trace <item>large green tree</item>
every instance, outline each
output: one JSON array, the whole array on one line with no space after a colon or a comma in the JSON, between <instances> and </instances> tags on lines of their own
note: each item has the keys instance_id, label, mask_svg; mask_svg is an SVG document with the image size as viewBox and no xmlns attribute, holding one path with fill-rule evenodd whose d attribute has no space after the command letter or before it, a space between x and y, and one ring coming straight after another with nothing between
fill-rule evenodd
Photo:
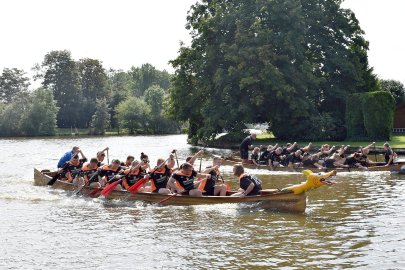
<instances>
[{"instance_id":1,"label":"large green tree","mask_svg":"<svg viewBox=\"0 0 405 270\"><path fill-rule=\"evenodd\" d=\"M82 94L80 84L80 79L78 65L72 58L70 52L66 50L61 51L52 51L46 54L42 63L40 75L43 79L42 85L46 88L52 90L52 91L57 102L57 105L60 109L57 117L58 127L78 127L80 124L82 100Z\"/></svg>"},{"instance_id":2,"label":"large green tree","mask_svg":"<svg viewBox=\"0 0 405 270\"><path fill-rule=\"evenodd\" d=\"M148 129L150 114L151 111L148 105L142 98L134 97L130 97L120 103L116 108L116 117L118 121L120 128L124 128L128 129L130 134L134 134L138 130L144 133Z\"/></svg>"},{"instance_id":3,"label":"large green tree","mask_svg":"<svg viewBox=\"0 0 405 270\"><path fill-rule=\"evenodd\" d=\"M97 100L105 99L108 95L107 82L107 77L106 72L102 65L101 61L94 59L86 58L79 60L78 66L79 70L83 98L81 102L81 111L82 109L81 117L80 126L88 127L92 119L92 115L95 113L96 109Z\"/></svg>"},{"instance_id":4,"label":"large green tree","mask_svg":"<svg viewBox=\"0 0 405 270\"><path fill-rule=\"evenodd\" d=\"M404 101L405 99L405 88L403 84L399 81L393 80L379 80L379 85L381 90L384 91L391 93L395 100L396 104L398 104Z\"/></svg>"},{"instance_id":5,"label":"large green tree","mask_svg":"<svg viewBox=\"0 0 405 270\"><path fill-rule=\"evenodd\" d=\"M56 101L54 100L52 92L48 89L38 89L32 94L31 101L27 109L24 113L21 120L21 133L28 136L46 136L55 135L56 131L57 113L59 109L56 105Z\"/></svg>"},{"instance_id":6,"label":"large green tree","mask_svg":"<svg viewBox=\"0 0 405 270\"><path fill-rule=\"evenodd\" d=\"M14 68L10 69L8 68L4 68L0 77L0 103L9 103L13 101L20 96L28 91L29 81L28 77L26 77L25 72L21 70Z\"/></svg>"},{"instance_id":7,"label":"large green tree","mask_svg":"<svg viewBox=\"0 0 405 270\"><path fill-rule=\"evenodd\" d=\"M187 28L191 31L192 42L190 47L181 46L179 56L171 62L176 70L170 94L170 113L176 119L190 122L189 135L190 139L200 139L209 138L225 129L229 131L239 131L244 127L244 123L259 122L269 122L272 130L279 138L308 138L316 136L320 138L341 139L346 135L343 126L345 101L348 93L371 90L375 85L376 80L368 66L366 50L368 45L353 13L340 8L340 1L334 0L275 0L271 1L263 0L231 1L227 0L204 0L192 6L188 21Z\"/></svg>"},{"instance_id":8,"label":"large green tree","mask_svg":"<svg viewBox=\"0 0 405 270\"><path fill-rule=\"evenodd\" d=\"M111 126L114 128L118 127L116 116L115 118L116 111L115 109L117 105L130 96L131 92L131 81L129 75L125 72L121 70L116 70L110 69L107 74L108 80L107 86L109 94L109 103L111 119Z\"/></svg>"},{"instance_id":9,"label":"large green tree","mask_svg":"<svg viewBox=\"0 0 405 270\"><path fill-rule=\"evenodd\" d=\"M108 105L106 99L98 99L97 102L96 106L96 110L92 117L91 125L92 129L92 133L98 135L104 135L106 130L110 125L110 117Z\"/></svg>"},{"instance_id":10,"label":"large green tree","mask_svg":"<svg viewBox=\"0 0 405 270\"><path fill-rule=\"evenodd\" d=\"M147 63L139 67L132 67L128 73L131 79L131 84L132 92L134 96L143 96L146 90L153 85L158 85L162 88L166 90L170 87L170 83L171 75L166 71L160 71L156 69L153 65Z\"/></svg>"}]
</instances>

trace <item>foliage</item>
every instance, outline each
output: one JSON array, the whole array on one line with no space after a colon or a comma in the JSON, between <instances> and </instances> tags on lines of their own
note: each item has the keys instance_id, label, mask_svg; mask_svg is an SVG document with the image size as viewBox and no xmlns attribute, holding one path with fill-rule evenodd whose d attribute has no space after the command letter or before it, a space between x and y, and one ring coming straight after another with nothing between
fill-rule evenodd
<instances>
[{"instance_id":1,"label":"foliage","mask_svg":"<svg viewBox=\"0 0 405 270\"><path fill-rule=\"evenodd\" d=\"M149 116L151 111L148 105L142 98L134 97L130 97L118 104L116 111L116 117L118 121L120 128L127 128L130 134L134 134L137 129L146 129L149 124Z\"/></svg>"},{"instance_id":2,"label":"foliage","mask_svg":"<svg viewBox=\"0 0 405 270\"><path fill-rule=\"evenodd\" d=\"M268 122L277 135L290 139L308 137L309 132L316 131L314 137L328 136L337 139L345 139L345 129L341 129L345 115L344 109L347 95L356 92L367 91L376 85L376 79L368 65L367 56L368 43L364 39L357 20L351 10L340 9L340 1L330 0L326 1L314 0L307 1L291 0L260 1L254 0L240 1L218 0L209 1L205 0L193 5L186 25L192 36L192 42L190 47L181 46L179 56L171 62L176 71L170 92L170 106L168 110L173 118L180 121L190 121L189 138L193 141L212 138L224 130L235 132L244 128L244 123Z\"/></svg>"},{"instance_id":3,"label":"foliage","mask_svg":"<svg viewBox=\"0 0 405 270\"><path fill-rule=\"evenodd\" d=\"M106 72L99 60L86 58L82 59L78 62L78 67L80 76L81 88L81 95L84 97L81 101L81 114L79 126L89 126L89 122L92 121L92 116L96 110L97 99L106 99L108 95L107 84L107 77Z\"/></svg>"},{"instance_id":4,"label":"foliage","mask_svg":"<svg viewBox=\"0 0 405 270\"><path fill-rule=\"evenodd\" d=\"M71 57L71 53L65 50L63 51L52 51L46 54L43 61L39 75L43 78L42 84L44 88L51 89L57 102L57 105L60 109L57 117L58 127L76 127L80 124L82 92L81 94L79 70L77 64Z\"/></svg>"},{"instance_id":5,"label":"foliage","mask_svg":"<svg viewBox=\"0 0 405 270\"><path fill-rule=\"evenodd\" d=\"M396 104L398 104L404 101L405 101L405 88L403 84L399 81L393 80L379 80L379 85L381 90L384 91L391 93L395 100Z\"/></svg>"},{"instance_id":6,"label":"foliage","mask_svg":"<svg viewBox=\"0 0 405 270\"><path fill-rule=\"evenodd\" d=\"M364 125L368 135L369 139L376 139L389 140L392 134L395 100L390 93L383 91L378 91L374 92L364 93L363 105L362 107L364 119Z\"/></svg>"},{"instance_id":7,"label":"foliage","mask_svg":"<svg viewBox=\"0 0 405 270\"><path fill-rule=\"evenodd\" d=\"M10 103L28 91L29 79L25 75L25 71L14 68L10 69L4 68L2 73L0 76L0 103Z\"/></svg>"},{"instance_id":8,"label":"foliage","mask_svg":"<svg viewBox=\"0 0 405 270\"><path fill-rule=\"evenodd\" d=\"M0 136L42 136L55 135L56 121L56 117L58 110L51 91L44 89L38 89L31 94L20 98L8 104L3 106L3 108L0 112Z\"/></svg>"},{"instance_id":9,"label":"foliage","mask_svg":"<svg viewBox=\"0 0 405 270\"><path fill-rule=\"evenodd\" d=\"M162 71L156 70L156 68L150 64L146 63L148 64L143 64L140 68L132 67L128 73L131 78L132 84L132 94L135 96L143 96L146 90L153 85L158 85L162 88L166 90L170 87L170 74L166 71Z\"/></svg>"},{"instance_id":10,"label":"foliage","mask_svg":"<svg viewBox=\"0 0 405 270\"><path fill-rule=\"evenodd\" d=\"M347 100L346 109L346 118L347 134L347 138L352 139L362 139L367 138L366 130L364 124L363 108L363 104L364 94L362 93L357 93L349 96Z\"/></svg>"},{"instance_id":11,"label":"foliage","mask_svg":"<svg viewBox=\"0 0 405 270\"><path fill-rule=\"evenodd\" d=\"M107 75L108 79L107 85L109 94L109 103L111 119L111 126L114 128L118 127L118 124L116 120L115 113L116 113L115 109L118 104L124 100L129 96L130 96L131 86L130 76L125 72L121 70L116 70L110 69Z\"/></svg>"},{"instance_id":12,"label":"foliage","mask_svg":"<svg viewBox=\"0 0 405 270\"><path fill-rule=\"evenodd\" d=\"M56 131L56 119L59 108L56 105L56 101L54 100L52 92L49 90L39 88L33 93L31 101L28 107L22 117L20 129L23 134L29 136L46 136L55 135Z\"/></svg>"},{"instance_id":13,"label":"foliage","mask_svg":"<svg viewBox=\"0 0 405 270\"><path fill-rule=\"evenodd\" d=\"M91 125L92 129L92 134L100 135L104 135L107 128L109 128L110 124L110 117L108 105L106 99L98 99L97 102L96 106L96 110L92 117Z\"/></svg>"},{"instance_id":14,"label":"foliage","mask_svg":"<svg viewBox=\"0 0 405 270\"><path fill-rule=\"evenodd\" d=\"M165 94L164 90L160 87L157 85L153 85L146 90L144 96L145 102L150 106L151 110L151 114L154 116L160 116L162 112L163 106L163 102Z\"/></svg>"}]
</instances>

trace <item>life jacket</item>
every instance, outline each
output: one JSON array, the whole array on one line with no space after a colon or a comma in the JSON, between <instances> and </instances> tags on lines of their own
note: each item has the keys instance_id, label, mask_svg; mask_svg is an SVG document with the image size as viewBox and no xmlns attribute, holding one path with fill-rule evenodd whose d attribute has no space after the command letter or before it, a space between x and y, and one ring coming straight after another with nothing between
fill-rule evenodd
<instances>
[{"instance_id":1,"label":"life jacket","mask_svg":"<svg viewBox=\"0 0 405 270\"><path fill-rule=\"evenodd\" d=\"M166 188L170 176L172 172L171 168L170 170L166 165L163 167L153 171L150 173L151 179L151 190L152 192L157 191L161 188Z\"/></svg>"},{"instance_id":2,"label":"life jacket","mask_svg":"<svg viewBox=\"0 0 405 270\"><path fill-rule=\"evenodd\" d=\"M123 182L124 188L128 190L129 188L145 176L145 175L144 171L140 168L137 169L131 172L131 169L128 169L124 170L125 177L124 178Z\"/></svg>"},{"instance_id":3,"label":"life jacket","mask_svg":"<svg viewBox=\"0 0 405 270\"><path fill-rule=\"evenodd\" d=\"M64 171L65 169L66 171L65 175L70 183L74 181L72 180L80 173L83 162L82 160L78 160L77 162L74 162L71 160L67 162L66 163L64 167Z\"/></svg>"},{"instance_id":4,"label":"life jacket","mask_svg":"<svg viewBox=\"0 0 405 270\"><path fill-rule=\"evenodd\" d=\"M199 190L204 193L216 187L215 186L215 185L220 173L218 170L213 170L208 174L212 175L210 179L203 179L200 183L198 187Z\"/></svg>"},{"instance_id":5,"label":"life jacket","mask_svg":"<svg viewBox=\"0 0 405 270\"><path fill-rule=\"evenodd\" d=\"M92 183L93 182L97 182L99 180L96 177L93 177L97 172L98 168L97 165L95 168L91 168L90 165L90 163L85 163L82 168L83 175L83 179L84 177L86 183L89 184L89 180L90 180L93 176ZM95 180L94 180L95 178L97 179Z\"/></svg>"},{"instance_id":6,"label":"life jacket","mask_svg":"<svg viewBox=\"0 0 405 270\"><path fill-rule=\"evenodd\" d=\"M240 184L240 188L246 191L250 184L251 183L255 184L254 185L254 187L252 191L248 194L247 195L249 196L254 195L258 195L260 190L262 190L261 183L261 181L255 177L255 176L244 173L245 174L240 175L239 180ZM245 179L249 180L250 181L245 181Z\"/></svg>"},{"instance_id":7,"label":"life jacket","mask_svg":"<svg viewBox=\"0 0 405 270\"><path fill-rule=\"evenodd\" d=\"M105 177L107 182L114 178L114 176L115 176L119 173L120 167L119 167L115 170L109 165L104 165L101 170L99 174L101 177Z\"/></svg>"},{"instance_id":8,"label":"life jacket","mask_svg":"<svg viewBox=\"0 0 405 270\"><path fill-rule=\"evenodd\" d=\"M175 172L172 176L180 186L184 189L188 191L194 189L194 180L197 173L193 170L191 174L189 175L184 174L180 171Z\"/></svg>"}]
</instances>

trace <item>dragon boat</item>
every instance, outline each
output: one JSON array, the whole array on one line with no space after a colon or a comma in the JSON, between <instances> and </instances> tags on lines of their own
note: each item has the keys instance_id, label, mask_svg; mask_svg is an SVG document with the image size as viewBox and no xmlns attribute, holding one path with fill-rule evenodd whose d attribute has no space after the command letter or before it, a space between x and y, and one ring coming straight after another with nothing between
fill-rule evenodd
<instances>
[{"instance_id":1,"label":"dragon boat","mask_svg":"<svg viewBox=\"0 0 405 270\"><path fill-rule=\"evenodd\" d=\"M168 195L146 192L131 193L124 190L120 191L114 190L105 199L113 199L133 201L142 201L150 203L156 203L160 202L165 205L190 205L213 204L235 203L254 204L261 208L266 209L284 212L289 212L300 213L305 212L306 206L306 191L326 185L330 185L334 183L330 179L336 175L336 171L320 174L316 174L309 170L305 170L304 174L308 180L300 184L280 189L272 189L262 190L260 195L240 197L229 196L237 191L228 191L226 196L210 196L196 197L185 195ZM80 187L64 180L58 179L52 186L52 188L61 189L68 191L75 192L84 196L94 196L99 197L101 189L86 186ZM47 186L47 184L56 173L48 170L42 170L34 169L34 185L39 186Z\"/></svg>"},{"instance_id":2,"label":"dragon boat","mask_svg":"<svg viewBox=\"0 0 405 270\"><path fill-rule=\"evenodd\" d=\"M405 161L398 162L388 166L370 166L366 169L359 168L355 167L345 168L333 168L321 169L314 167L309 168L307 167L300 167L292 169L293 168L283 166L283 167L272 168L267 165L256 165L250 162L248 163L242 163L242 160L239 158L231 157L227 157L222 160L222 165L228 165L232 166L236 164L243 164L244 168L255 169L260 169L272 171L293 172L301 172L305 170L310 170L314 172L324 172L330 170L335 170L338 172L374 172L372 171L378 172L385 171L390 172L405 173Z\"/></svg>"}]
</instances>

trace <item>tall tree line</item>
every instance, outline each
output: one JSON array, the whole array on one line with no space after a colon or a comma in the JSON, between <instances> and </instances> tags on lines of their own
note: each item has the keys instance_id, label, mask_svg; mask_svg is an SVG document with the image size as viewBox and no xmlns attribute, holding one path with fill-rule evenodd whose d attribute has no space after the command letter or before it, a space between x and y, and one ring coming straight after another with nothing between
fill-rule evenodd
<instances>
[{"instance_id":1,"label":"tall tree line","mask_svg":"<svg viewBox=\"0 0 405 270\"><path fill-rule=\"evenodd\" d=\"M280 139L342 139L346 138L345 119L345 105L347 96L352 93L376 90L378 87L376 78L368 64L367 54L368 44L353 12L340 7L341 0L248 0L244 1L216 0L202 0L191 7L186 28L190 30L192 41L190 47L181 46L179 56L171 62L176 71L170 95L170 113L175 119L190 122L189 137L195 141L201 139L208 139L225 130L237 132L243 129L245 123L269 122L270 130Z\"/></svg>"},{"instance_id":2,"label":"tall tree line","mask_svg":"<svg viewBox=\"0 0 405 270\"><path fill-rule=\"evenodd\" d=\"M168 95L167 91L170 86L171 76L168 72L158 70L150 64L145 64L140 67L133 67L128 71L105 69L100 60L87 58L75 61L68 50L62 51L52 51L46 54L42 63L35 66L35 79L41 80L41 88L32 92L28 91L29 80L24 71L16 69L4 69L0 77L0 111L2 118L0 126L9 125L8 131L1 134L6 136L21 135L54 135L56 127L63 128L88 128L94 134L104 134L107 128L116 128L127 129L132 133L160 134L177 132L180 128L178 123L164 116L164 103ZM47 119L42 120L52 128L39 128L38 122L42 111L48 109ZM33 131L33 126L37 126L41 131ZM27 123L29 118L32 122L31 128ZM8 114L9 124L5 118ZM122 111L124 107L127 112Z\"/></svg>"}]
</instances>

